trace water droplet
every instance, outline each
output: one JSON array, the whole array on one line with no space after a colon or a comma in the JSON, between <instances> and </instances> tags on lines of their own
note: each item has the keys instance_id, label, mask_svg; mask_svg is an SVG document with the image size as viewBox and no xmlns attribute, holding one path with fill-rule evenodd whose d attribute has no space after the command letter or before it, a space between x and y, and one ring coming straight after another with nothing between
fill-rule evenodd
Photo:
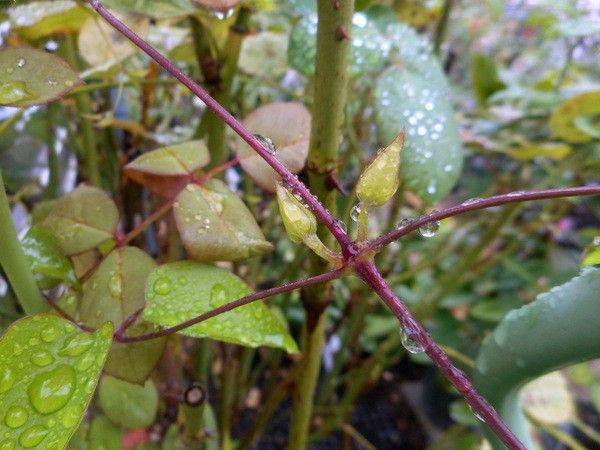
<instances>
[{"instance_id":1,"label":"water droplet","mask_svg":"<svg viewBox=\"0 0 600 450\"><path fill-rule=\"evenodd\" d=\"M16 63L17 67L22 68L26 65L26 61L23 57L19 57L21 58L18 58Z\"/></svg>"},{"instance_id":2,"label":"water droplet","mask_svg":"<svg viewBox=\"0 0 600 450\"><path fill-rule=\"evenodd\" d=\"M60 365L54 369L36 376L27 389L29 399L34 408L41 414L49 414L57 411L64 407L71 397L75 388L76 379L74 369L66 365Z\"/></svg>"},{"instance_id":3,"label":"water droplet","mask_svg":"<svg viewBox=\"0 0 600 450\"><path fill-rule=\"evenodd\" d=\"M470 205L477 202L481 200L481 198L472 198L468 199L461 204L465 205Z\"/></svg>"},{"instance_id":4,"label":"water droplet","mask_svg":"<svg viewBox=\"0 0 600 450\"><path fill-rule=\"evenodd\" d=\"M70 428L76 425L79 420L80 412L75 406L71 406L66 408L62 417L61 422L64 427Z\"/></svg>"},{"instance_id":5,"label":"water droplet","mask_svg":"<svg viewBox=\"0 0 600 450\"><path fill-rule=\"evenodd\" d=\"M65 341L63 348L59 351L59 355L64 356L78 356L84 353L93 345L94 339L92 335L87 333L79 333Z\"/></svg>"},{"instance_id":6,"label":"water droplet","mask_svg":"<svg viewBox=\"0 0 600 450\"><path fill-rule=\"evenodd\" d=\"M474 415L477 419L483 422L485 422L484 418L470 405L469 404L469 408Z\"/></svg>"},{"instance_id":7,"label":"water droplet","mask_svg":"<svg viewBox=\"0 0 600 450\"><path fill-rule=\"evenodd\" d=\"M272 140L269 138L263 135L259 134L254 135L267 150L272 155L276 154L276 147Z\"/></svg>"},{"instance_id":8,"label":"water droplet","mask_svg":"<svg viewBox=\"0 0 600 450\"><path fill-rule=\"evenodd\" d=\"M228 292L226 288L222 285L220 283L216 283L212 288L209 303L212 308L216 308L228 302Z\"/></svg>"},{"instance_id":9,"label":"water droplet","mask_svg":"<svg viewBox=\"0 0 600 450\"><path fill-rule=\"evenodd\" d=\"M401 342L405 349L411 353L416 354L424 352L424 348L413 338L411 334L404 329L401 329Z\"/></svg>"},{"instance_id":10,"label":"water droplet","mask_svg":"<svg viewBox=\"0 0 600 450\"><path fill-rule=\"evenodd\" d=\"M95 361L95 357L96 356L91 353L87 353L79 359L75 365L76 370L80 371L84 371L88 370L94 363Z\"/></svg>"},{"instance_id":11,"label":"water droplet","mask_svg":"<svg viewBox=\"0 0 600 450\"><path fill-rule=\"evenodd\" d=\"M341 228L344 232L347 232L347 227L344 221L340 220L341 219L336 219L335 222L337 226Z\"/></svg>"},{"instance_id":12,"label":"water droplet","mask_svg":"<svg viewBox=\"0 0 600 450\"><path fill-rule=\"evenodd\" d=\"M356 222L359 220L359 217L362 211L360 204L356 204L352 209L350 213L350 216L353 221Z\"/></svg>"},{"instance_id":13,"label":"water droplet","mask_svg":"<svg viewBox=\"0 0 600 450\"><path fill-rule=\"evenodd\" d=\"M66 85L64 86L70 87L74 86L74 82L71 80L65 80L64 84Z\"/></svg>"},{"instance_id":14,"label":"water droplet","mask_svg":"<svg viewBox=\"0 0 600 450\"><path fill-rule=\"evenodd\" d=\"M48 85L51 86L55 86L59 83L54 79L50 78L48 80Z\"/></svg>"},{"instance_id":15,"label":"water droplet","mask_svg":"<svg viewBox=\"0 0 600 450\"><path fill-rule=\"evenodd\" d=\"M178 278L178 281L179 285L183 286L187 284L188 283L188 279L186 277L182 276Z\"/></svg>"},{"instance_id":16,"label":"water droplet","mask_svg":"<svg viewBox=\"0 0 600 450\"><path fill-rule=\"evenodd\" d=\"M16 441L13 439L7 439L0 442L0 450L11 450L15 449L16 445Z\"/></svg>"},{"instance_id":17,"label":"water droplet","mask_svg":"<svg viewBox=\"0 0 600 450\"><path fill-rule=\"evenodd\" d=\"M157 279L156 279L154 283L153 284L153 289L156 294L166 296L164 295L168 295L171 291L172 287L172 283L170 279L165 277L161 277Z\"/></svg>"},{"instance_id":18,"label":"water droplet","mask_svg":"<svg viewBox=\"0 0 600 450\"><path fill-rule=\"evenodd\" d=\"M13 385L15 381L15 376L12 370L7 366L5 366L0 369L0 394L7 392Z\"/></svg>"},{"instance_id":19,"label":"water droplet","mask_svg":"<svg viewBox=\"0 0 600 450\"><path fill-rule=\"evenodd\" d=\"M53 326L47 326L41 331L40 336L43 342L50 343L55 341L59 334L59 330L55 327Z\"/></svg>"},{"instance_id":20,"label":"water droplet","mask_svg":"<svg viewBox=\"0 0 600 450\"><path fill-rule=\"evenodd\" d=\"M122 278L118 275L120 274L114 274L109 278L108 285L109 291L111 295L115 298L120 298L122 295Z\"/></svg>"},{"instance_id":21,"label":"water droplet","mask_svg":"<svg viewBox=\"0 0 600 450\"><path fill-rule=\"evenodd\" d=\"M435 236L440 227L440 221L436 220L423 225L419 228L419 232L422 237L429 238ZM433 214L436 211L432 211Z\"/></svg>"},{"instance_id":22,"label":"water droplet","mask_svg":"<svg viewBox=\"0 0 600 450\"><path fill-rule=\"evenodd\" d=\"M19 443L25 448L31 448L36 446L40 444L47 435L49 431L45 426L41 425L36 425L24 431L19 437Z\"/></svg>"},{"instance_id":23,"label":"water droplet","mask_svg":"<svg viewBox=\"0 0 600 450\"><path fill-rule=\"evenodd\" d=\"M14 68L12 67L8 67L7 66L6 71L8 74L12 74L14 72Z\"/></svg>"},{"instance_id":24,"label":"water droplet","mask_svg":"<svg viewBox=\"0 0 600 450\"><path fill-rule=\"evenodd\" d=\"M26 422L28 418L28 414L25 408L17 405L12 405L14 406L9 407L6 413L4 421L7 426L11 428L18 428L22 426Z\"/></svg>"},{"instance_id":25,"label":"water droplet","mask_svg":"<svg viewBox=\"0 0 600 450\"><path fill-rule=\"evenodd\" d=\"M400 220L398 224L398 228L405 227L412 223L415 220L411 218L404 218Z\"/></svg>"},{"instance_id":26,"label":"water droplet","mask_svg":"<svg viewBox=\"0 0 600 450\"><path fill-rule=\"evenodd\" d=\"M39 350L32 353L30 360L32 363L40 367L44 367L52 363L54 359L51 354L47 351L43 350Z\"/></svg>"}]
</instances>

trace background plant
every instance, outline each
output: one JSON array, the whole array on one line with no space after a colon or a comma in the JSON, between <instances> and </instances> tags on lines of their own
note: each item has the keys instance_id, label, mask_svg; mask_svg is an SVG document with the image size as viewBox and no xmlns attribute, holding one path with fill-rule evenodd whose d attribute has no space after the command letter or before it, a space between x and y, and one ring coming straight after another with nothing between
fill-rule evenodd
<instances>
[{"instance_id":1,"label":"background plant","mask_svg":"<svg viewBox=\"0 0 600 450\"><path fill-rule=\"evenodd\" d=\"M110 320L117 329L104 371L130 384L106 376L100 385L96 418L77 435L94 446L120 439L119 427L129 429L154 424L152 440L168 435L163 445L215 445L230 448L239 436L236 414L243 399L264 391L263 408L239 445L250 446L289 392L293 398L290 446L297 449L337 428L364 445L369 445L346 420L361 390L401 357L401 345L418 355L424 348L462 388L467 387L412 320L367 259L370 253L418 228L427 241L409 239L402 250L389 247L375 257L392 287L405 296L413 311L459 363L469 367L481 336L509 310L532 299L548 285L558 285L575 275L574 265L555 274L545 260L553 252L565 253L551 229L524 249L516 239L564 216L571 203L553 203L545 210L523 208L521 200L598 193L595 187L502 195L486 200L471 200L411 222L404 220L396 231L363 245L351 243L343 229L284 166L299 172L308 156L307 170L301 174L335 216L357 218L359 240L394 228L396 220L417 215L448 194L461 172L463 147L451 107L445 75L433 52L440 51L452 2L443 4L434 32L435 49L396 17L412 17L416 26L436 11L398 3L395 11L376 4L353 15L352 4L319 5L318 16L308 3L274 10L266 3L253 10L245 4L229 12L208 13L187 2L158 4L151 12L143 2L119 6L163 21L175 43L160 40L143 15L125 19L140 35L145 36L197 71L218 101L243 115L256 138L187 79L182 80L214 110L189 125L193 102L113 31L79 4L56 2L6 10L15 27L9 38L16 49L3 50L3 103L23 105L46 102L74 88L69 97L40 111L28 110L27 125L36 136L35 117L43 118L50 178L42 194L56 198L65 143L75 146L84 178L113 192L116 203L96 188L80 187L54 203L37 202L43 190L33 184L9 185L14 201L36 202L32 219L36 224L22 241L33 275L3 212L7 246L2 266L24 311L31 314L44 310L36 280L59 312L89 331ZM593 48L598 43L557 24L556 16L578 15L567 7L552 14L534 10L524 28L542 23L543 43L559 30L568 48L564 68L546 84L525 85L513 74L495 75L495 61L476 54L471 63L479 110L464 100L460 109L473 115L464 121L462 140L472 153L453 198L532 187L542 188L595 182L598 171L594 92L575 96L562 86L588 86L594 74L575 50ZM216 176L238 161L226 162L228 139L222 118L277 170L298 209L307 204L341 244L345 267L329 274L323 262L285 240L274 203L246 182L243 195L251 211ZM557 348L548 340L526 359L491 348L496 344L515 348L501 331L528 322L527 312L510 315L482 347L475 373L503 403L505 397L485 367L521 367L505 384L509 389L554 367L595 356L598 349L564 338L565 357L545 362L539 357ZM353 186L370 150L389 143L404 127L407 137L401 164L402 183L390 209L370 211L359 186L360 210L352 195L338 196L335 187ZM15 326L3 338L6 353L19 345L34 346L36 358L4 364L2 373L9 402L18 364L42 368L31 386L69 378L69 368L92 368L88 333L74 336L86 344L72 351L69 342L24 342ZM50 434L36 415L35 388L28 388L32 411L7 410L6 424L22 447L69 437L84 409L72 406L80 393L64 384L70 395L52 399L59 415L68 432ZM554 292L578 300L566 328L582 332L581 317L595 317L592 293L599 280L593 268ZM40 70L48 53L22 48L24 40L60 50L74 68L80 66L74 36L81 56L93 69L85 74L97 83L76 87L77 75L54 59L51 72ZM332 280L353 267L403 320L404 334L387 334L398 326L366 288L347 277L326 289L309 284ZM276 175L234 142L242 167L266 192L274 190ZM310 437L307 433L325 339L332 345L341 339L343 346L321 378L315 417L323 422ZM279 351L255 352L251 348L262 344L294 351L297 347L278 317L283 315L295 335L302 328L302 357L290 366ZM226 344L218 346L220 367L208 367L214 347L205 339L188 343L154 327L181 324L171 331L248 346L245 350ZM257 303L210 322L199 322L233 307L226 302L242 297L240 303L281 293L276 314ZM439 225L437 220L482 207L512 203L480 221ZM195 382L219 388L216 425L208 402L199 409L187 397L199 389ZM280 85L286 62L263 55L281 55L282 34L290 25L289 63L312 82L287 72ZM309 105L312 92L312 128L298 102L245 113L259 103L303 98ZM231 270L252 285L272 285L307 274L314 277L245 297L251 291ZM21 113L13 113L3 124L2 131L25 139L31 134L19 133ZM227 270L198 262L170 262L182 258L182 243L188 255L198 261L236 260ZM54 328L54 316L40 316L41 323L23 321L28 333ZM574 217L597 217L596 204L586 201ZM449 429L446 439L476 439L464 428ZM121 178L121 172L166 199L162 201ZM96 381L74 378L73 387L89 381L83 403L89 402ZM166 350L151 379L159 382L162 402L157 401L155 382L146 381L166 345ZM471 425L457 402L452 408L454 418L467 427ZM335 250L331 234L317 229L321 244ZM242 41L246 26L270 30ZM269 241L278 243L266 264L252 257L271 250ZM450 59L448 68L458 79L465 68ZM466 39L453 35L449 49L458 52ZM593 240L593 228L576 242L580 249ZM554 330L566 319L553 324L551 313L540 329ZM104 343L93 351L100 365L108 348ZM573 28L594 32L594 21L583 21ZM583 260L586 265L596 264L593 244ZM302 310L289 291L301 286ZM127 243L149 250L163 266ZM25 145L20 144L2 155L20 155ZM524 76L536 75L537 66L524 66ZM98 34L110 43L95 51ZM485 420L493 423L493 411L482 409ZM60 129L68 114L79 119ZM521 70L520 61L510 54L507 60ZM321 37L311 46L317 21ZM561 221L558 230L572 230L570 223ZM132 410L116 411L115 404L131 406ZM466 397L475 405L482 400L474 394ZM285 129L289 123L305 123L294 130ZM135 158L137 151L162 148ZM185 44L187 26L194 45ZM154 416L159 404L164 410L159 420ZM186 424L182 433L169 424ZM595 432L580 424L592 440ZM587 324L594 342L594 322ZM552 434L568 439L547 425ZM290 268L281 275L283 261Z\"/></svg>"}]
</instances>

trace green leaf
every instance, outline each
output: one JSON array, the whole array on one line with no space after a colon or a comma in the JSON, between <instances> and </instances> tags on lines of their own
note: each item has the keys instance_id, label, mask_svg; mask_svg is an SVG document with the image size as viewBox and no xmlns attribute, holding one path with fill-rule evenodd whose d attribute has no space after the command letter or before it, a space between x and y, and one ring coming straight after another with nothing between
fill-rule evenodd
<instances>
[{"instance_id":1,"label":"green leaf","mask_svg":"<svg viewBox=\"0 0 600 450\"><path fill-rule=\"evenodd\" d=\"M55 315L43 314L24 318L16 322L9 328L0 341L0 408L3 412L3 419L0 423L0 448L64 448L79 424L91 399L112 339L112 326L107 323L94 333L82 332L69 322Z\"/></svg>"},{"instance_id":2,"label":"green leaf","mask_svg":"<svg viewBox=\"0 0 600 450\"><path fill-rule=\"evenodd\" d=\"M118 210L110 197L98 188L82 185L57 201L52 210L43 222L43 226L49 229L55 236L61 249L65 254L70 255L84 252L97 246L105 240L112 238L118 222Z\"/></svg>"},{"instance_id":3,"label":"green leaf","mask_svg":"<svg viewBox=\"0 0 600 450\"><path fill-rule=\"evenodd\" d=\"M166 336L145 341L129 343L124 343L114 342L111 348L104 367L104 372L122 380L138 384L143 384L146 380L158 362L163 352L166 342ZM157 330L157 326L144 322L129 327L126 334L128 336L135 336L152 332Z\"/></svg>"},{"instance_id":4,"label":"green leaf","mask_svg":"<svg viewBox=\"0 0 600 450\"><path fill-rule=\"evenodd\" d=\"M287 69L287 51L288 39L285 34L266 31L245 37L243 41L238 64L239 69L244 72L262 78L271 79L283 75Z\"/></svg>"},{"instance_id":5,"label":"green leaf","mask_svg":"<svg viewBox=\"0 0 600 450\"><path fill-rule=\"evenodd\" d=\"M587 249L584 257L581 263L582 267L589 266L600 265L600 238L596 238L592 244Z\"/></svg>"},{"instance_id":6,"label":"green leaf","mask_svg":"<svg viewBox=\"0 0 600 450\"><path fill-rule=\"evenodd\" d=\"M450 404L449 411L450 417L456 422L463 425L470 426L475 426L479 424L479 421L470 409L467 403L463 400L456 400Z\"/></svg>"},{"instance_id":7,"label":"green leaf","mask_svg":"<svg viewBox=\"0 0 600 450\"><path fill-rule=\"evenodd\" d=\"M66 281L72 284L76 282L76 278L71 264L67 257L62 254L54 236L46 230L37 226L33 226L27 233L21 242L27 261L39 284L44 289L51 288L60 282Z\"/></svg>"},{"instance_id":8,"label":"green leaf","mask_svg":"<svg viewBox=\"0 0 600 450\"><path fill-rule=\"evenodd\" d=\"M236 194L229 190L224 183L216 179L211 179L202 186L194 184L188 184L177 197L174 207L174 214L177 226L183 243L189 256L199 261L238 260L262 254L272 249L272 245L266 241L252 214Z\"/></svg>"},{"instance_id":9,"label":"green leaf","mask_svg":"<svg viewBox=\"0 0 600 450\"><path fill-rule=\"evenodd\" d=\"M102 323L109 321L117 328L131 315L144 306L144 288L147 277L156 265L153 259L141 250L135 247L122 247L114 250L107 256L89 279L83 284L80 311L80 317L87 324L95 327Z\"/></svg>"},{"instance_id":10,"label":"green leaf","mask_svg":"<svg viewBox=\"0 0 600 450\"><path fill-rule=\"evenodd\" d=\"M3 75L0 81L0 105L23 107L46 103L64 95L80 82L78 75L64 60L47 52L27 47L7 48L0 49L0 71Z\"/></svg>"},{"instance_id":11,"label":"green leaf","mask_svg":"<svg viewBox=\"0 0 600 450\"><path fill-rule=\"evenodd\" d=\"M311 210L300 200L293 195L290 190L285 187L282 183L277 183L277 200L283 224L290 239L296 242L300 242L311 236L315 235L317 230L317 223L316 218Z\"/></svg>"},{"instance_id":12,"label":"green leaf","mask_svg":"<svg viewBox=\"0 0 600 450\"><path fill-rule=\"evenodd\" d=\"M149 277L146 288L147 305L144 311L144 318L161 326L173 326L209 311L217 307L250 294L251 290L242 280L230 272L214 266L190 261L181 261L157 267ZM269 309L264 303L258 301L243 306L180 331L183 334L195 337L208 337L218 340L251 347L266 346L282 348L291 353L298 351L295 342L279 319Z\"/></svg>"},{"instance_id":13,"label":"green leaf","mask_svg":"<svg viewBox=\"0 0 600 450\"><path fill-rule=\"evenodd\" d=\"M512 157L516 159L525 161L534 159L535 158L544 157L556 160L560 160L571 153L572 149L569 145L557 143L545 143L541 144L529 143L531 144L526 144L519 147L506 149L504 152Z\"/></svg>"},{"instance_id":14,"label":"green leaf","mask_svg":"<svg viewBox=\"0 0 600 450\"><path fill-rule=\"evenodd\" d=\"M406 131L406 141L402 154L400 171L407 188L414 191L428 203L432 203L444 197L452 188L461 172L463 157L458 128L454 118L447 87L445 82L441 84L426 78L422 74L412 73L404 67L392 66L383 73L377 81L375 92L375 118L381 142L386 144L390 142L402 131Z\"/></svg>"},{"instance_id":15,"label":"green leaf","mask_svg":"<svg viewBox=\"0 0 600 450\"><path fill-rule=\"evenodd\" d=\"M480 104L484 104L487 99L493 94L498 91L503 89L507 86L499 79L495 63L490 57L480 53L477 53L473 55L471 63L471 76L475 95Z\"/></svg>"},{"instance_id":16,"label":"green leaf","mask_svg":"<svg viewBox=\"0 0 600 450\"><path fill-rule=\"evenodd\" d=\"M197 9L190 0L105 0L104 2L108 7L117 11L143 14L158 19L167 19L184 16L195 12Z\"/></svg>"},{"instance_id":17,"label":"green leaf","mask_svg":"<svg viewBox=\"0 0 600 450\"><path fill-rule=\"evenodd\" d=\"M101 381L99 388L99 397L100 405L106 416L115 424L127 429L139 428L148 426L153 423L157 413L158 407L158 393L156 387L150 379L142 386L126 382L110 376L105 376Z\"/></svg>"},{"instance_id":18,"label":"green leaf","mask_svg":"<svg viewBox=\"0 0 600 450\"><path fill-rule=\"evenodd\" d=\"M552 113L549 121L549 125L554 135L568 142L577 143L583 143L592 141L595 137L579 129L575 120L583 120L580 118L586 116L593 117L600 114L600 91L592 91L580 94L570 98L558 106Z\"/></svg>"},{"instance_id":19,"label":"green leaf","mask_svg":"<svg viewBox=\"0 0 600 450\"><path fill-rule=\"evenodd\" d=\"M104 415L99 415L94 418L89 427L88 441L88 445L80 450L103 450L118 449L122 448L122 444L123 430L117 427Z\"/></svg>"},{"instance_id":20,"label":"green leaf","mask_svg":"<svg viewBox=\"0 0 600 450\"><path fill-rule=\"evenodd\" d=\"M54 34L61 33L71 33L79 31L86 19L90 17L90 11L71 0L56 0L52 1L38 1L5 9L17 33L26 39L31 41Z\"/></svg>"},{"instance_id":21,"label":"green leaf","mask_svg":"<svg viewBox=\"0 0 600 450\"><path fill-rule=\"evenodd\" d=\"M600 357L600 303L597 296L600 291L600 269L586 268L578 276L546 293L539 295L535 301L509 313L492 333L483 342L477 360L474 382L479 391L502 415L510 428L525 444L527 448L534 448L522 412L519 394L521 387L529 381L550 372L575 363ZM495 448L504 448L491 433L489 437Z\"/></svg>"},{"instance_id":22,"label":"green leaf","mask_svg":"<svg viewBox=\"0 0 600 450\"><path fill-rule=\"evenodd\" d=\"M207 165L211 159L204 141L195 140L180 144L159 148L143 154L125 166L125 174L130 178L147 187L154 192L168 198L172 198L182 190L196 170Z\"/></svg>"}]
</instances>

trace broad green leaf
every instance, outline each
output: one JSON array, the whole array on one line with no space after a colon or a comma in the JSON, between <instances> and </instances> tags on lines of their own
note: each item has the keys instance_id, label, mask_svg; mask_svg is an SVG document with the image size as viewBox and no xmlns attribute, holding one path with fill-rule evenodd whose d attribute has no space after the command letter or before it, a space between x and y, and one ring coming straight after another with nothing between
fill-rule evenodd
<instances>
[{"instance_id":1,"label":"broad green leaf","mask_svg":"<svg viewBox=\"0 0 600 450\"><path fill-rule=\"evenodd\" d=\"M383 73L377 81L374 94L376 119L380 140L384 145L392 141L403 130L406 134L406 142L402 152L400 174L408 189L412 190L428 203L432 203L444 197L453 187L461 171L463 159L462 148L446 84L434 83L421 75L408 71L406 67L392 66Z\"/></svg>"},{"instance_id":2,"label":"broad green leaf","mask_svg":"<svg viewBox=\"0 0 600 450\"><path fill-rule=\"evenodd\" d=\"M516 159L525 161L540 157L550 158L556 160L560 160L571 153L572 149L569 145L557 143L550 143L538 144L533 143L514 148L506 149L504 152L512 157Z\"/></svg>"},{"instance_id":3,"label":"broad green leaf","mask_svg":"<svg viewBox=\"0 0 600 450\"><path fill-rule=\"evenodd\" d=\"M23 107L46 103L64 95L80 82L78 75L64 60L47 52L27 47L7 48L0 49L0 71L3 75L0 81L0 105Z\"/></svg>"},{"instance_id":4,"label":"broad green leaf","mask_svg":"<svg viewBox=\"0 0 600 450\"><path fill-rule=\"evenodd\" d=\"M116 426L104 415L99 415L94 418L89 427L87 442L87 446L82 447L81 450L101 450L122 449L122 444L123 430Z\"/></svg>"},{"instance_id":5,"label":"broad green leaf","mask_svg":"<svg viewBox=\"0 0 600 450\"><path fill-rule=\"evenodd\" d=\"M99 390L99 397L100 405L106 416L115 424L127 429L146 427L153 423L158 409L158 393L156 387L150 379L142 386L126 382L110 376L106 376L101 379Z\"/></svg>"},{"instance_id":6,"label":"broad green leaf","mask_svg":"<svg viewBox=\"0 0 600 450\"><path fill-rule=\"evenodd\" d=\"M147 186L150 190L168 198L173 198L187 183L191 175L198 169L208 164L211 159L204 141L195 140L180 144L159 148L143 154L125 166L125 174L130 178L143 185Z\"/></svg>"},{"instance_id":7,"label":"broad green leaf","mask_svg":"<svg viewBox=\"0 0 600 450\"><path fill-rule=\"evenodd\" d=\"M251 289L239 278L226 270L211 265L188 261L180 261L158 267L149 277L146 288L147 305L144 311L144 318L161 326L173 326L252 293ZM205 337L251 347L266 346L282 348L289 352L297 352L297 346L284 325L269 309L264 303L259 301L243 306L180 331L180 333L194 337Z\"/></svg>"},{"instance_id":8,"label":"broad green leaf","mask_svg":"<svg viewBox=\"0 0 600 450\"><path fill-rule=\"evenodd\" d=\"M597 296L600 291L600 269L586 268L579 275L562 285L555 287L548 292L538 296L535 301L509 313L492 333L485 338L477 358L474 382L479 391L501 414L510 428L525 444L527 448L534 448L522 412L522 406L519 394L521 387L537 377L575 363L600 357L600 303ZM497 439L489 434L490 441L495 449L504 448Z\"/></svg>"},{"instance_id":9,"label":"broad green leaf","mask_svg":"<svg viewBox=\"0 0 600 450\"><path fill-rule=\"evenodd\" d=\"M579 129L575 122L578 118L587 116L592 117L600 115L600 91L593 91L577 95L567 100L561 104L553 111L549 121L549 125L554 135L568 142L579 143L584 143L594 140L593 136Z\"/></svg>"},{"instance_id":10,"label":"broad green leaf","mask_svg":"<svg viewBox=\"0 0 600 450\"><path fill-rule=\"evenodd\" d=\"M62 251L69 256L92 249L113 236L118 222L118 211L114 203L107 194L95 187L81 185L67 195L58 200L42 225L50 230L55 236Z\"/></svg>"},{"instance_id":11,"label":"broad green leaf","mask_svg":"<svg viewBox=\"0 0 600 450\"><path fill-rule=\"evenodd\" d=\"M253 132L270 140L274 146L277 157L291 172L297 173L304 167L308 153L311 118L310 113L302 103L296 102L274 102L260 107L249 114L244 120L244 125ZM280 178L278 174L249 146L240 138L236 136L235 149L243 170L262 188L270 192L275 192L275 184ZM266 145L270 145L270 142L266 141Z\"/></svg>"},{"instance_id":12,"label":"broad green leaf","mask_svg":"<svg viewBox=\"0 0 600 450\"><path fill-rule=\"evenodd\" d=\"M104 372L122 380L138 384L142 384L146 381L162 355L166 342L166 338L162 337L145 341L129 343L120 343L116 342L112 345L104 367ZM151 332L156 331L156 326L143 321L134 325L127 330L126 336L134 336Z\"/></svg>"},{"instance_id":13,"label":"broad green leaf","mask_svg":"<svg viewBox=\"0 0 600 450\"><path fill-rule=\"evenodd\" d=\"M62 254L54 236L46 230L37 226L35 226L30 229L22 240L21 243L30 267L35 276L38 283L44 289L52 287L62 281L67 281L73 284L76 280L74 272L70 262L67 257Z\"/></svg>"},{"instance_id":14,"label":"broad green leaf","mask_svg":"<svg viewBox=\"0 0 600 450\"><path fill-rule=\"evenodd\" d=\"M109 321L117 328L131 315L144 306L144 288L147 277L156 265L153 259L141 250L135 247L124 247L115 249L107 256L89 279L84 282L82 289L82 296L80 308L80 317L87 324L95 327L102 323Z\"/></svg>"},{"instance_id":15,"label":"broad green leaf","mask_svg":"<svg viewBox=\"0 0 600 450\"><path fill-rule=\"evenodd\" d=\"M239 70L258 77L270 79L278 77L284 74L287 69L287 51L288 39L285 34L268 31L264 31L244 38L238 64Z\"/></svg>"},{"instance_id":16,"label":"broad green leaf","mask_svg":"<svg viewBox=\"0 0 600 450\"><path fill-rule=\"evenodd\" d=\"M471 76L475 95L480 104L484 104L489 97L496 92L507 86L499 79L495 64L492 58L480 53L477 53L473 55L471 63Z\"/></svg>"},{"instance_id":17,"label":"broad green leaf","mask_svg":"<svg viewBox=\"0 0 600 450\"><path fill-rule=\"evenodd\" d=\"M144 15L158 19L167 19L179 17L194 13L197 9L193 4L191 0L105 0L103 3L110 8L122 12L143 14Z\"/></svg>"},{"instance_id":18,"label":"broad green leaf","mask_svg":"<svg viewBox=\"0 0 600 450\"><path fill-rule=\"evenodd\" d=\"M86 19L90 18L90 11L71 0L55 0L53 1L38 1L12 7L6 10L16 31L27 40L34 40L54 34L59 33L71 33L79 31Z\"/></svg>"},{"instance_id":19,"label":"broad green leaf","mask_svg":"<svg viewBox=\"0 0 600 450\"><path fill-rule=\"evenodd\" d=\"M64 448L80 422L92 397L106 356L112 340L112 325L106 324L93 333L82 332L69 322L55 315L43 314L24 318L14 323L0 339L0 409L3 413L3 419L0 423L0 449L29 448L60 449Z\"/></svg>"},{"instance_id":20,"label":"broad green leaf","mask_svg":"<svg viewBox=\"0 0 600 450\"><path fill-rule=\"evenodd\" d=\"M101 20L94 16L89 18L82 27L78 37L78 43L79 53L88 64L92 67L103 66L103 68L107 68L120 62L131 56L137 51L137 47L135 46L122 34L105 21ZM118 17L139 35L143 38L147 37L149 30L149 18L138 16L129 16L125 17Z\"/></svg>"},{"instance_id":21,"label":"broad green leaf","mask_svg":"<svg viewBox=\"0 0 600 450\"><path fill-rule=\"evenodd\" d=\"M266 241L252 214L237 195L228 189L224 183L216 179L211 179L202 186L194 184L188 184L177 197L174 207L174 214L178 230L185 248L191 258L201 261L238 260L260 255L271 250L273 245Z\"/></svg>"}]
</instances>

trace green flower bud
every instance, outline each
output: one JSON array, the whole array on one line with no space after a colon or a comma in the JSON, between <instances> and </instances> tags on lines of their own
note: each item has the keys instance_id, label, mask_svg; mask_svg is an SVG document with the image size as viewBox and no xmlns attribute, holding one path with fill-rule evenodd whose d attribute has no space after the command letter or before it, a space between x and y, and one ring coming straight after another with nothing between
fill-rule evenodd
<instances>
[{"instance_id":1,"label":"green flower bud","mask_svg":"<svg viewBox=\"0 0 600 450\"><path fill-rule=\"evenodd\" d=\"M316 218L310 209L299 200L280 182L277 185L276 190L278 203L283 222L287 233L292 240L298 242L303 241L308 237L316 234L317 226Z\"/></svg>"},{"instance_id":2,"label":"green flower bud","mask_svg":"<svg viewBox=\"0 0 600 450\"><path fill-rule=\"evenodd\" d=\"M375 158L365 170L361 174L357 187L357 195L363 205L370 206L380 206L388 202L395 193L399 185L400 175L399 176L400 161L400 157L404 142L404 133L400 133L390 145L381 150Z\"/></svg>"}]
</instances>

